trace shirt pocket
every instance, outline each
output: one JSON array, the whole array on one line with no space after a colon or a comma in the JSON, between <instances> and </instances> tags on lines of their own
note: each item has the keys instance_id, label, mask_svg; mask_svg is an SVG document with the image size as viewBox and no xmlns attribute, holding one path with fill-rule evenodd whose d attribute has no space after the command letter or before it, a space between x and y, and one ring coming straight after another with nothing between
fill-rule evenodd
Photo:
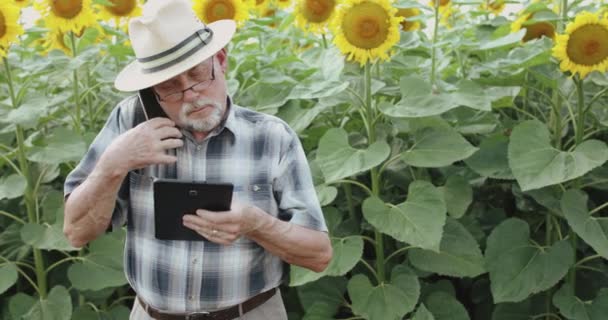
<instances>
[{"instance_id":1,"label":"shirt pocket","mask_svg":"<svg viewBox=\"0 0 608 320\"><path fill-rule=\"evenodd\" d=\"M252 184L250 185L244 185L239 187L235 187L236 196L235 196L236 200L248 204L254 205L262 210L267 213L276 216L275 212L276 205L274 201L273 191L272 184Z\"/></svg>"}]
</instances>

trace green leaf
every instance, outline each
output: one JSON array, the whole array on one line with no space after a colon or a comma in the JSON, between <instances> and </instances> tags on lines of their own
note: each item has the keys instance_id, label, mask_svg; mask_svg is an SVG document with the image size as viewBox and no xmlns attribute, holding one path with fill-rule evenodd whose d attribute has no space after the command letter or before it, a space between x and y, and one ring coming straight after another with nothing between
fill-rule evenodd
<instances>
[{"instance_id":1,"label":"green leaf","mask_svg":"<svg viewBox=\"0 0 608 320\"><path fill-rule=\"evenodd\" d=\"M334 201L337 196L338 191L336 187L324 185L318 185L320 186L315 186L315 189L321 206L325 206L330 204Z\"/></svg>"},{"instance_id":2,"label":"green leaf","mask_svg":"<svg viewBox=\"0 0 608 320\"><path fill-rule=\"evenodd\" d=\"M21 238L25 243L30 245L35 248L45 250L76 251L80 249L72 247L63 232L62 223L58 224L48 225L47 224L43 225L34 223L26 223L21 230Z\"/></svg>"},{"instance_id":3,"label":"green leaf","mask_svg":"<svg viewBox=\"0 0 608 320\"><path fill-rule=\"evenodd\" d=\"M13 199L19 197L23 195L25 191L27 183L26 179L22 176L17 174L14 174L7 176L0 179L0 199Z\"/></svg>"},{"instance_id":4,"label":"green leaf","mask_svg":"<svg viewBox=\"0 0 608 320\"><path fill-rule=\"evenodd\" d=\"M502 134L497 134L486 138L482 141L479 147L479 150L470 157L464 160L467 165L468 166L477 173L485 177L497 179L514 179L514 177L509 166L508 157L508 152L509 138Z\"/></svg>"},{"instance_id":5,"label":"green leaf","mask_svg":"<svg viewBox=\"0 0 608 320\"><path fill-rule=\"evenodd\" d=\"M18 278L18 271L17 266L13 263L6 263L0 267L0 294L4 293L7 290L17 282Z\"/></svg>"},{"instance_id":6,"label":"green leaf","mask_svg":"<svg viewBox=\"0 0 608 320\"><path fill-rule=\"evenodd\" d=\"M302 320L324 320L333 319L333 316L336 312L337 308L321 300L316 302L309 307L304 310L306 310Z\"/></svg>"},{"instance_id":7,"label":"green leaf","mask_svg":"<svg viewBox=\"0 0 608 320\"><path fill-rule=\"evenodd\" d=\"M9 312L13 319L22 319L22 316L31 310L38 300L24 293L19 292L11 297L9 301Z\"/></svg>"},{"instance_id":8,"label":"green leaf","mask_svg":"<svg viewBox=\"0 0 608 320\"><path fill-rule=\"evenodd\" d=\"M30 245L35 248L45 250L76 251L80 249L72 247L63 232L63 228L62 223L50 225L44 225L33 223L26 223L21 230L21 238L25 243Z\"/></svg>"},{"instance_id":9,"label":"green leaf","mask_svg":"<svg viewBox=\"0 0 608 320\"><path fill-rule=\"evenodd\" d=\"M412 265L421 270L454 277L475 277L485 272L484 265L484 260L479 246L469 231L456 220L452 219L448 219L444 229L444 233L442 238L439 252L435 252L421 249L412 249L409 255L410 261Z\"/></svg>"},{"instance_id":10,"label":"green leaf","mask_svg":"<svg viewBox=\"0 0 608 320\"><path fill-rule=\"evenodd\" d=\"M317 152L317 161L324 175L326 182L330 182L355 175L359 173L364 172L379 165L388 158L391 149L385 141L378 141L373 144L366 150L355 149L349 146L347 132L340 128L332 128L326 132L319 142L319 146Z\"/></svg>"},{"instance_id":11,"label":"green leaf","mask_svg":"<svg viewBox=\"0 0 608 320\"><path fill-rule=\"evenodd\" d=\"M65 128L57 128L45 141L46 146L42 147L33 147L28 156L28 159L34 162L38 162L50 164L59 164L64 162L80 160L85 153L87 147L85 141L80 136Z\"/></svg>"},{"instance_id":12,"label":"green leaf","mask_svg":"<svg viewBox=\"0 0 608 320\"><path fill-rule=\"evenodd\" d=\"M465 308L455 297L448 293L441 291L437 291L430 294L425 300L425 306L426 304L436 320L471 320Z\"/></svg>"},{"instance_id":13,"label":"green leaf","mask_svg":"<svg viewBox=\"0 0 608 320\"><path fill-rule=\"evenodd\" d=\"M446 206L443 198L443 194L429 182L419 180L411 183L409 187L407 200L399 205L388 207L383 201L376 197L371 197L365 200L362 207L363 213L366 220L381 232L387 234L400 241L406 242L413 246L435 251L439 251L440 244L443 232L443 228L446 218Z\"/></svg>"},{"instance_id":14,"label":"green leaf","mask_svg":"<svg viewBox=\"0 0 608 320\"><path fill-rule=\"evenodd\" d=\"M453 129L432 127L428 127L415 132L413 137L415 142L413 146L402 153L401 158L404 162L412 166L429 168L436 167L442 167L450 165L457 161L465 159L471 156L478 149L473 146L457 132Z\"/></svg>"},{"instance_id":15,"label":"green leaf","mask_svg":"<svg viewBox=\"0 0 608 320\"><path fill-rule=\"evenodd\" d=\"M491 288L495 303L506 302L519 302L533 294L549 289L564 277L574 262L574 257L572 248L567 240L560 241L547 248L541 248L530 241L529 227L527 223L517 218L512 218L504 221L494 229L488 238L485 258L486 262L486 268L490 274Z\"/></svg>"},{"instance_id":16,"label":"green leaf","mask_svg":"<svg viewBox=\"0 0 608 320\"><path fill-rule=\"evenodd\" d=\"M68 278L74 287L79 290L100 290L105 288L122 286L127 283L124 274L123 265L124 231L104 235L90 243L88 254L82 257L84 261L71 264L68 270Z\"/></svg>"},{"instance_id":17,"label":"green leaf","mask_svg":"<svg viewBox=\"0 0 608 320\"><path fill-rule=\"evenodd\" d=\"M306 310L318 301L322 301L331 306L335 307L334 311L343 303L343 296L346 290L347 280L345 277L323 277L317 281L308 283L304 285L297 287L298 296L302 307Z\"/></svg>"},{"instance_id":18,"label":"green leaf","mask_svg":"<svg viewBox=\"0 0 608 320\"><path fill-rule=\"evenodd\" d=\"M564 284L555 294L553 297L553 304L559 309L561 314L571 320L604 320L608 314L608 288L603 288L601 289L594 300L590 302L583 301L572 294L572 287L568 284Z\"/></svg>"},{"instance_id":19,"label":"green leaf","mask_svg":"<svg viewBox=\"0 0 608 320\"><path fill-rule=\"evenodd\" d=\"M482 50L486 50L493 49L516 44L519 44L521 40L522 40L526 33L526 29L520 29L518 32L510 33L503 37L497 39L482 43L479 49Z\"/></svg>"},{"instance_id":20,"label":"green leaf","mask_svg":"<svg viewBox=\"0 0 608 320\"><path fill-rule=\"evenodd\" d=\"M564 194L561 200L561 209L569 225L576 233L580 237L600 255L608 260L608 218L599 216L595 217L589 214L587 206L588 196L579 190L567 190Z\"/></svg>"},{"instance_id":21,"label":"green leaf","mask_svg":"<svg viewBox=\"0 0 608 320\"><path fill-rule=\"evenodd\" d=\"M413 317L411 320L436 320L434 316L428 310L425 306L424 304L420 304L419 308L418 308Z\"/></svg>"},{"instance_id":22,"label":"green leaf","mask_svg":"<svg viewBox=\"0 0 608 320\"><path fill-rule=\"evenodd\" d=\"M298 286L318 279L324 276L342 276L352 269L359 261L363 253L363 239L357 235L345 238L332 238L333 257L329 265L323 272L317 273L307 269L293 265L291 265L290 280L290 286Z\"/></svg>"},{"instance_id":23,"label":"green leaf","mask_svg":"<svg viewBox=\"0 0 608 320\"><path fill-rule=\"evenodd\" d=\"M287 99L310 99L321 98L335 95L345 90L349 86L349 82L335 81L319 81L319 79L313 79L306 82L298 83L293 89L289 95Z\"/></svg>"},{"instance_id":24,"label":"green leaf","mask_svg":"<svg viewBox=\"0 0 608 320\"><path fill-rule=\"evenodd\" d=\"M299 133L305 130L315 119L318 115L331 106L320 103L318 103L312 108L307 108L309 109L302 108L295 103L290 103L280 109L277 116L286 121L293 130Z\"/></svg>"},{"instance_id":25,"label":"green leaf","mask_svg":"<svg viewBox=\"0 0 608 320\"><path fill-rule=\"evenodd\" d=\"M20 106L16 109L11 110L8 114L0 118L0 122L8 124L12 123L16 125L20 125L24 129L30 129L35 127L39 119L44 115L47 108L47 98L39 97L25 102Z\"/></svg>"},{"instance_id":26,"label":"green leaf","mask_svg":"<svg viewBox=\"0 0 608 320\"><path fill-rule=\"evenodd\" d=\"M508 152L509 164L523 191L539 188L564 182L581 176L593 169L601 165L608 160L608 148L605 143L597 140L588 140L580 144L571 152L563 152L551 147L549 131L542 122L535 120L528 120L515 127L512 133Z\"/></svg>"},{"instance_id":27,"label":"green leaf","mask_svg":"<svg viewBox=\"0 0 608 320\"><path fill-rule=\"evenodd\" d=\"M461 218L466 213L467 209L473 200L473 192L472 188L466 179L459 175L450 175L445 185L440 189L444 192L444 197L448 213L455 218Z\"/></svg>"},{"instance_id":28,"label":"green leaf","mask_svg":"<svg viewBox=\"0 0 608 320\"><path fill-rule=\"evenodd\" d=\"M391 273L390 284L400 289L405 295L406 299L400 302L404 307L407 310L406 313L414 310L420 296L421 288L420 283L418 277L412 270L407 267L403 265L398 265L393 268Z\"/></svg>"},{"instance_id":29,"label":"green leaf","mask_svg":"<svg viewBox=\"0 0 608 320\"><path fill-rule=\"evenodd\" d=\"M372 286L367 277L361 274L356 274L349 282L347 288L352 301L352 309L355 314L370 320L395 320L400 319L409 311L407 306L403 304L403 301L408 301L408 296L399 288L391 284L383 283L375 287Z\"/></svg>"},{"instance_id":30,"label":"green leaf","mask_svg":"<svg viewBox=\"0 0 608 320\"><path fill-rule=\"evenodd\" d=\"M522 302L516 303L501 303L496 305L492 314L492 320L529 320L535 314L530 311L530 298Z\"/></svg>"},{"instance_id":31,"label":"green leaf","mask_svg":"<svg viewBox=\"0 0 608 320\"><path fill-rule=\"evenodd\" d=\"M48 294L47 299L42 299L37 302L28 313L23 316L23 320L70 320L72 313L72 302L68 290L62 286L54 286Z\"/></svg>"}]
</instances>

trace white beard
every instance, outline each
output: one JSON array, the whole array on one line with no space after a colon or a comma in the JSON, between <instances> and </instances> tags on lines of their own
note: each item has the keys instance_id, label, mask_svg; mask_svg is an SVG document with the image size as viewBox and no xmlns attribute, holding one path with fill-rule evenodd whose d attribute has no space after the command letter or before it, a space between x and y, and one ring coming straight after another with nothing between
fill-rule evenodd
<instances>
[{"instance_id":1,"label":"white beard","mask_svg":"<svg viewBox=\"0 0 608 320\"><path fill-rule=\"evenodd\" d=\"M200 132L209 132L219 125L222 119L223 114L223 110L221 105L215 101L203 98L202 98L190 103L183 103L179 116L179 119L185 129ZM211 105L213 108L212 112L205 118L201 119L189 119L188 114L197 109L206 105Z\"/></svg>"}]
</instances>

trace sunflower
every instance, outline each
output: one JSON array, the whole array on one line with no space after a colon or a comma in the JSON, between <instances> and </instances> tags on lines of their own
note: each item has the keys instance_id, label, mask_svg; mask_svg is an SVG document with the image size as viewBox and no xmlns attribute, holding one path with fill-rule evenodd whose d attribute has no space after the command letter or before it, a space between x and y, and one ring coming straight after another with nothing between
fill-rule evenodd
<instances>
[{"instance_id":1,"label":"sunflower","mask_svg":"<svg viewBox=\"0 0 608 320\"><path fill-rule=\"evenodd\" d=\"M608 72L608 16L600 17L600 15L587 12L583 12L576 16L575 21L567 25L564 35L558 35L553 50L553 56L560 60L560 69L563 71L570 71L573 75L579 73L580 78L585 78L591 71Z\"/></svg>"},{"instance_id":2,"label":"sunflower","mask_svg":"<svg viewBox=\"0 0 608 320\"><path fill-rule=\"evenodd\" d=\"M378 59L387 60L389 57L389 51L399 40L399 26L402 18L396 16L397 10L391 6L389 0L346 0L343 6L339 7L336 18L332 21L330 25L335 36L333 40L334 44L348 57L348 60L354 60L358 62L362 65L369 61L372 62Z\"/></svg>"},{"instance_id":3,"label":"sunflower","mask_svg":"<svg viewBox=\"0 0 608 320\"><path fill-rule=\"evenodd\" d=\"M64 33L71 31L77 34L81 34L85 28L97 24L96 17L92 7L91 0L37 0L34 6L45 20L46 27L52 30L59 30Z\"/></svg>"},{"instance_id":4,"label":"sunflower","mask_svg":"<svg viewBox=\"0 0 608 320\"><path fill-rule=\"evenodd\" d=\"M51 50L56 49L63 51L67 56L72 56L72 49L66 44L65 39L65 33L58 30L51 30L47 35L42 41L42 45L43 49L41 52L42 55L47 55Z\"/></svg>"},{"instance_id":5,"label":"sunflower","mask_svg":"<svg viewBox=\"0 0 608 320\"><path fill-rule=\"evenodd\" d=\"M447 6L451 4L451 0L439 0L439 8ZM436 1L434 0L429 0L429 6L434 7L436 6Z\"/></svg>"},{"instance_id":6,"label":"sunflower","mask_svg":"<svg viewBox=\"0 0 608 320\"><path fill-rule=\"evenodd\" d=\"M521 41L526 42L534 39L538 39L544 36L553 39L555 38L555 25L548 21L541 21L530 23L526 23L534 17L534 13L526 13L514 21L511 25L511 31L516 32L523 28L526 28L526 33Z\"/></svg>"},{"instance_id":7,"label":"sunflower","mask_svg":"<svg viewBox=\"0 0 608 320\"><path fill-rule=\"evenodd\" d=\"M198 0L194 2L193 8L199 18L206 23L210 23L216 21L224 19L231 19L236 21L240 25L249 18L249 7L247 3L241 0Z\"/></svg>"},{"instance_id":8,"label":"sunflower","mask_svg":"<svg viewBox=\"0 0 608 320\"><path fill-rule=\"evenodd\" d=\"M295 13L296 18L295 22L297 26L306 31L318 34L322 34L326 32L326 28L335 15L336 9L336 0L299 0L296 6Z\"/></svg>"},{"instance_id":9,"label":"sunflower","mask_svg":"<svg viewBox=\"0 0 608 320\"><path fill-rule=\"evenodd\" d=\"M31 0L30 2L30 0L13 0L13 3L20 7L25 7L29 5L30 5Z\"/></svg>"},{"instance_id":10,"label":"sunflower","mask_svg":"<svg viewBox=\"0 0 608 320\"><path fill-rule=\"evenodd\" d=\"M107 0L113 4L113 6L107 5L101 5L100 15L101 19L107 21L114 20L118 26L122 22L126 22L129 18L133 17L140 16L142 12L141 6L143 5L142 0Z\"/></svg>"},{"instance_id":11,"label":"sunflower","mask_svg":"<svg viewBox=\"0 0 608 320\"><path fill-rule=\"evenodd\" d=\"M268 8L270 4L270 0L254 0L251 6L251 8L254 14L259 17L264 15L264 13Z\"/></svg>"},{"instance_id":12,"label":"sunflower","mask_svg":"<svg viewBox=\"0 0 608 320\"><path fill-rule=\"evenodd\" d=\"M418 21L413 21L409 19L420 15L420 10L416 8L398 8L397 11L397 16L399 17L403 17L403 20L401 22L401 26L403 31L412 31L420 29L420 22Z\"/></svg>"},{"instance_id":13,"label":"sunflower","mask_svg":"<svg viewBox=\"0 0 608 320\"><path fill-rule=\"evenodd\" d=\"M5 2L0 5L0 57L5 57L10 45L16 40L18 36L24 32L23 28L18 24L19 16L19 7L9 2Z\"/></svg>"},{"instance_id":14,"label":"sunflower","mask_svg":"<svg viewBox=\"0 0 608 320\"><path fill-rule=\"evenodd\" d=\"M480 9L488 11L490 11L496 15L498 16L504 9L506 5L506 4L505 0L493 0L487 1L483 0L485 1L480 5Z\"/></svg>"},{"instance_id":15,"label":"sunflower","mask_svg":"<svg viewBox=\"0 0 608 320\"><path fill-rule=\"evenodd\" d=\"M291 6L292 2L291 0L274 0L272 1L274 5L281 9L285 9Z\"/></svg>"}]
</instances>

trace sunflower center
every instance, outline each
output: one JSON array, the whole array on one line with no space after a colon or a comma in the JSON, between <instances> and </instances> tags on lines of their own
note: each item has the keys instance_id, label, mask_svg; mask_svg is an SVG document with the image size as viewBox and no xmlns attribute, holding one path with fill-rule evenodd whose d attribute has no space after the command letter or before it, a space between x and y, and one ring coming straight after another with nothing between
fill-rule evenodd
<instances>
[{"instance_id":1,"label":"sunflower center","mask_svg":"<svg viewBox=\"0 0 608 320\"><path fill-rule=\"evenodd\" d=\"M233 19L235 15L236 11L234 6L231 1L217 0L211 0L208 5L206 10L207 22L213 22L218 20L227 19Z\"/></svg>"},{"instance_id":2,"label":"sunflower center","mask_svg":"<svg viewBox=\"0 0 608 320\"><path fill-rule=\"evenodd\" d=\"M136 0L111 0L109 1L113 3L113 6L106 6L107 10L113 13L114 15L119 16L127 16L135 9L136 5Z\"/></svg>"},{"instance_id":3,"label":"sunflower center","mask_svg":"<svg viewBox=\"0 0 608 320\"><path fill-rule=\"evenodd\" d=\"M389 16L385 9L380 5L372 2L363 2L354 6L345 14L342 27L345 37L349 43L357 47L367 49L371 49L379 47L387 39L389 31Z\"/></svg>"},{"instance_id":4,"label":"sunflower center","mask_svg":"<svg viewBox=\"0 0 608 320\"><path fill-rule=\"evenodd\" d=\"M75 17L81 12L82 8L82 0L51 0L51 9L55 15L66 19L70 19Z\"/></svg>"},{"instance_id":5,"label":"sunflower center","mask_svg":"<svg viewBox=\"0 0 608 320\"><path fill-rule=\"evenodd\" d=\"M0 38L2 38L6 33L7 28L6 25L6 20L4 16L2 11L0 11Z\"/></svg>"},{"instance_id":6,"label":"sunflower center","mask_svg":"<svg viewBox=\"0 0 608 320\"><path fill-rule=\"evenodd\" d=\"M404 31L410 31L414 29L416 25L413 21L412 22L409 18L419 15L419 11L417 9L409 8L399 8L397 12L397 16L405 18L401 21L401 25Z\"/></svg>"},{"instance_id":7,"label":"sunflower center","mask_svg":"<svg viewBox=\"0 0 608 320\"><path fill-rule=\"evenodd\" d=\"M304 8L303 13L307 20L313 22L318 23L326 21L330 16L335 6L335 0L306 0Z\"/></svg>"},{"instance_id":8,"label":"sunflower center","mask_svg":"<svg viewBox=\"0 0 608 320\"><path fill-rule=\"evenodd\" d=\"M592 66L602 62L608 59L608 29L598 24L591 24L580 27L571 34L567 44L567 56L574 62L581 65Z\"/></svg>"},{"instance_id":9,"label":"sunflower center","mask_svg":"<svg viewBox=\"0 0 608 320\"><path fill-rule=\"evenodd\" d=\"M548 22L538 22L524 27L527 29L525 36L522 40L525 42L535 39L539 39L543 36L551 38L554 38L555 34L555 29L554 25Z\"/></svg>"}]
</instances>

